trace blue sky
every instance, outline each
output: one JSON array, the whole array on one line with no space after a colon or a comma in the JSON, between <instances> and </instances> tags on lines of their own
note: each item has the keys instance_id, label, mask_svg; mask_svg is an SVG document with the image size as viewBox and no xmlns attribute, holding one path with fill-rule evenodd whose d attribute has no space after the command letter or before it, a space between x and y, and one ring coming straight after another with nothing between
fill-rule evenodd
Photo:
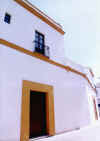
<instances>
[{"instance_id":1,"label":"blue sky","mask_svg":"<svg viewBox=\"0 0 100 141\"><path fill-rule=\"evenodd\" d=\"M66 57L78 63L84 65L82 66L87 66L91 67L96 76L99 77L100 75L100 62L99 64L100 56L100 51L99 46L100 42L99 35L100 32L99 27L100 23L99 16L99 11L97 11L97 9L99 10L100 3L98 0L32 0L28 0L31 2L41 10L54 19L54 20L62 25L66 33L64 39L65 37L65 43ZM96 6L97 2L98 1L98 6L97 4Z\"/></svg>"}]
</instances>

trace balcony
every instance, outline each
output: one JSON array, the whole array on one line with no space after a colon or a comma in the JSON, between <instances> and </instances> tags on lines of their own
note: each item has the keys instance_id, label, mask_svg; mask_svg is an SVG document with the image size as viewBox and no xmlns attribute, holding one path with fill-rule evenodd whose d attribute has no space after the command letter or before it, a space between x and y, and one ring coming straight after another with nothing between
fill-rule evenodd
<instances>
[{"instance_id":1,"label":"balcony","mask_svg":"<svg viewBox=\"0 0 100 141\"><path fill-rule=\"evenodd\" d=\"M34 52L40 53L41 54L46 57L50 58L50 50L49 46L44 45L46 44L41 44L40 42L34 41Z\"/></svg>"}]
</instances>

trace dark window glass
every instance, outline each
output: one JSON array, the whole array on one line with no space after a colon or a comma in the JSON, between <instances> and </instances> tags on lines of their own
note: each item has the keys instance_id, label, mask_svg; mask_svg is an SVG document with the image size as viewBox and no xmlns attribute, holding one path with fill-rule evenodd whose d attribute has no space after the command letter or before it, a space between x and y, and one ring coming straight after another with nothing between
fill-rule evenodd
<instances>
[{"instance_id":1,"label":"dark window glass","mask_svg":"<svg viewBox=\"0 0 100 141\"><path fill-rule=\"evenodd\" d=\"M5 22L9 24L10 24L11 19L11 15L10 15L7 13L6 12L4 19Z\"/></svg>"},{"instance_id":2,"label":"dark window glass","mask_svg":"<svg viewBox=\"0 0 100 141\"><path fill-rule=\"evenodd\" d=\"M100 104L98 104L98 107L100 107Z\"/></svg>"},{"instance_id":3,"label":"dark window glass","mask_svg":"<svg viewBox=\"0 0 100 141\"><path fill-rule=\"evenodd\" d=\"M37 31L35 33L35 51L40 53L44 55L44 46L45 48L44 43L44 35L40 33Z\"/></svg>"}]
</instances>

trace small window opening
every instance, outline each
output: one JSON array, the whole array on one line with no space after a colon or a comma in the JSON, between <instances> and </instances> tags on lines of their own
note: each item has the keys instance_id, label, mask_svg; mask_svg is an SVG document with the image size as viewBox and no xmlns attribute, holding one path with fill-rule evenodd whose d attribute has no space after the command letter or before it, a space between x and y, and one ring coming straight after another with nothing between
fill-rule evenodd
<instances>
[{"instance_id":1,"label":"small window opening","mask_svg":"<svg viewBox=\"0 0 100 141\"><path fill-rule=\"evenodd\" d=\"M10 24L11 20L11 15L7 13L6 12L4 19L5 22L9 24Z\"/></svg>"}]
</instances>

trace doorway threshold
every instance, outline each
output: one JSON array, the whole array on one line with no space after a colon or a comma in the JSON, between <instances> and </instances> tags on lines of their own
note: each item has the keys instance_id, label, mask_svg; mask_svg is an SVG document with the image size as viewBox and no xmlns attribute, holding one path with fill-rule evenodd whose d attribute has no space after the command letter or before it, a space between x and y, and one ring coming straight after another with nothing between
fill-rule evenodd
<instances>
[{"instance_id":1,"label":"doorway threshold","mask_svg":"<svg viewBox=\"0 0 100 141\"><path fill-rule=\"evenodd\" d=\"M48 138L50 136L42 136L38 137L29 139L29 141L36 141L36 140Z\"/></svg>"}]
</instances>

